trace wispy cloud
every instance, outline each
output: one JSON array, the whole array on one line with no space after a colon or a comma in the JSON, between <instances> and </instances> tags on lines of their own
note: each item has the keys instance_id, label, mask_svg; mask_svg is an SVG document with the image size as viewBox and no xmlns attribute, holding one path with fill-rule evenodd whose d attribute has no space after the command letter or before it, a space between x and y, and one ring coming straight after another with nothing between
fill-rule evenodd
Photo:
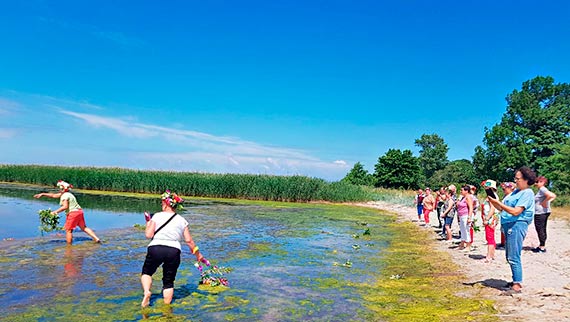
<instances>
[{"instance_id":1,"label":"wispy cloud","mask_svg":"<svg viewBox=\"0 0 570 322\"><path fill-rule=\"evenodd\" d=\"M66 110L61 110L60 112L84 121L89 124L98 127L105 127L116 131L122 135L137 138L161 137L171 140L176 140L180 144L199 149L211 151L222 151L230 154L255 156L289 158L316 161L318 159L301 151L293 149L261 145L253 142L231 137L216 136L206 133L188 130L183 130L147 124L127 122L121 119L109 117L103 117L93 114L79 113Z\"/></svg>"},{"instance_id":2,"label":"wispy cloud","mask_svg":"<svg viewBox=\"0 0 570 322\"><path fill-rule=\"evenodd\" d=\"M60 110L61 113L83 121L92 126L108 128L126 137L138 139L143 139L154 137L170 141L174 140L185 149L191 152L184 152L136 153L136 159L155 160L153 164L193 171L252 173L262 173L291 175L296 174L309 175L317 173L321 176L338 176L346 171L348 166L346 162L341 160L326 162L303 151L289 148L269 146L233 137L217 136L202 132L164 127L150 124L128 122L122 119L85 113L79 113L67 110Z\"/></svg>"},{"instance_id":3,"label":"wispy cloud","mask_svg":"<svg viewBox=\"0 0 570 322\"><path fill-rule=\"evenodd\" d=\"M11 99L0 96L0 115L4 115L3 116L11 114L15 112L20 108L20 104L16 101Z\"/></svg>"},{"instance_id":4,"label":"wispy cloud","mask_svg":"<svg viewBox=\"0 0 570 322\"><path fill-rule=\"evenodd\" d=\"M74 155L83 157L74 159L75 163L86 165L111 164L118 166L153 169L223 173L244 173L317 176L323 178L337 178L346 173L348 165L343 160L325 161L304 150L263 144L233 136L219 136L189 129L173 128L138 121L137 116L127 115L112 117L103 115L107 108L82 101L76 101L47 96L13 93L6 95L0 95L0 114L20 110L13 115L19 115L21 124L29 124L25 119L27 114L41 119L27 135L37 135L47 130L43 117L49 117L65 124L67 133L72 133L89 128L96 131L108 130L106 133L101 132L101 137L106 137L101 143L94 138L89 142L90 151L75 151ZM0 138L7 139L13 138L19 132L9 128L10 123L0 123ZM85 145L82 141L77 143L78 148ZM108 134L116 133L115 139ZM68 117L78 122L69 122ZM90 164L86 164L85 158L89 159ZM104 144L110 140L112 145ZM168 142L167 146L160 142ZM108 156L113 156L113 161ZM46 123L54 125L58 123ZM54 131L53 127L48 131Z\"/></svg>"},{"instance_id":5,"label":"wispy cloud","mask_svg":"<svg viewBox=\"0 0 570 322\"><path fill-rule=\"evenodd\" d=\"M5 128L0 128L0 139L9 139L14 138L17 134L17 130L13 129Z\"/></svg>"}]
</instances>

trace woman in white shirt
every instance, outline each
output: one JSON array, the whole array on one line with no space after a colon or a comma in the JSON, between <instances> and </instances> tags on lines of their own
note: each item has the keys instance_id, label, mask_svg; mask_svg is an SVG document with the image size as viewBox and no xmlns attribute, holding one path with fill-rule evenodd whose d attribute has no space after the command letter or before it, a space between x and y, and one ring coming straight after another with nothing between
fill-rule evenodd
<instances>
[{"instance_id":1,"label":"woman in white shirt","mask_svg":"<svg viewBox=\"0 0 570 322\"><path fill-rule=\"evenodd\" d=\"M545 243L547 238L547 224L548 218L551 213L550 203L556 198L556 194L555 194L547 189L546 186L548 183L548 179L543 176L539 176L535 184L539 188L535 196L535 208L534 223L538 234L539 242L539 247L534 248L532 252L541 253L546 253Z\"/></svg>"},{"instance_id":2,"label":"woman in white shirt","mask_svg":"<svg viewBox=\"0 0 570 322\"><path fill-rule=\"evenodd\" d=\"M198 261L210 266L209 261L201 255L198 248L194 242L188 228L188 222L181 216L177 214L175 210L183 203L183 199L168 190L161 196L162 202L162 211L154 214L151 219L149 214L145 213L146 222L145 237L152 239L148 246L146 258L142 269L141 278L141 282L144 294L141 306L145 307L150 304L152 276L161 264L163 268L163 296L165 304L170 304L172 300L174 291L174 282L180 262L181 247L180 240L184 240Z\"/></svg>"}]
</instances>

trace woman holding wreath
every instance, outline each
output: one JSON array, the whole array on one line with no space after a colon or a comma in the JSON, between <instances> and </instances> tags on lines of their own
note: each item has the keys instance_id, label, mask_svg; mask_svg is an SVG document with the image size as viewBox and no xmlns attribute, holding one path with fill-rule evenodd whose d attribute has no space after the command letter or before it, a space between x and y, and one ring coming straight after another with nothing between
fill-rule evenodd
<instances>
[{"instance_id":1,"label":"woman holding wreath","mask_svg":"<svg viewBox=\"0 0 570 322\"><path fill-rule=\"evenodd\" d=\"M141 283L143 290L143 299L141 303L142 308L150 304L152 276L161 264L163 268L163 298L165 304L170 304L172 300L174 291L174 282L180 262L181 254L181 247L180 240L184 240L192 253L198 261L210 266L209 262L200 252L198 247L193 240L188 228L188 223L186 219L176 213L176 209L181 208L182 199L176 194L166 190L161 197L161 203L162 211L154 214L152 217L145 211L146 226L144 235L152 241L148 245L146 258L142 269L141 278Z\"/></svg>"}]
</instances>

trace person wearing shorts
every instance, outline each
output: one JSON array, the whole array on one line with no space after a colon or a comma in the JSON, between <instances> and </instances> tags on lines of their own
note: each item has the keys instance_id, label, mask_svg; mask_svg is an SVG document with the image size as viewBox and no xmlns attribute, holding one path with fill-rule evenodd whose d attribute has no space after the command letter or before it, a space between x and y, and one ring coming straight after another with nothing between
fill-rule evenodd
<instances>
[{"instance_id":1,"label":"person wearing shorts","mask_svg":"<svg viewBox=\"0 0 570 322\"><path fill-rule=\"evenodd\" d=\"M425 196L422 189L419 189L415 197L415 202L417 209L418 221L420 221L422 220L423 210L423 200Z\"/></svg>"},{"instance_id":2,"label":"person wearing shorts","mask_svg":"<svg viewBox=\"0 0 570 322\"><path fill-rule=\"evenodd\" d=\"M174 283L179 265L181 261L181 247L180 240L184 240L198 261L210 266L209 261L200 253L199 249L194 242L188 228L188 223L185 218L176 213L176 209L180 207L183 199L168 190L161 197L162 211L154 214L151 218L150 214L145 213L145 218L147 221L145 231L145 236L151 240L148 246L145 260L142 268L141 277L141 283L143 290L143 299L141 303L141 307L147 307L150 303L152 280L152 276L162 264L163 274L162 282L163 286L163 299L165 304L171 304L174 291Z\"/></svg>"},{"instance_id":3,"label":"person wearing shorts","mask_svg":"<svg viewBox=\"0 0 570 322\"><path fill-rule=\"evenodd\" d=\"M485 200L481 208L481 217L483 224L485 228L485 236L487 244L487 254L484 262L490 262L495 259L495 251L496 247L495 234L495 229L497 224L498 216L498 212L492 204L487 200ZM495 195L497 195L497 186L495 180L485 180L480 184L486 189L490 189L494 191Z\"/></svg>"},{"instance_id":4,"label":"person wearing shorts","mask_svg":"<svg viewBox=\"0 0 570 322\"><path fill-rule=\"evenodd\" d=\"M60 208L52 211L52 215L56 215L62 211L66 211L66 220L64 225L64 229L66 232L66 241L68 244L72 244L73 238L73 230L78 227L93 239L96 243L100 243L101 241L91 229L86 226L84 217L84 213L81 207L78 203L75 196L69 191L73 186L65 181L59 180L56 186L61 190L57 193L41 193L34 195L34 198L46 197L60 199Z\"/></svg>"},{"instance_id":5,"label":"person wearing shorts","mask_svg":"<svg viewBox=\"0 0 570 322\"><path fill-rule=\"evenodd\" d=\"M436 203L435 199L431 192L431 188L426 188L425 190L426 194L423 200L423 209L424 221L427 227L428 225L429 227L430 219L430 213L434 210Z\"/></svg>"},{"instance_id":6,"label":"person wearing shorts","mask_svg":"<svg viewBox=\"0 0 570 322\"><path fill-rule=\"evenodd\" d=\"M444 226L442 232L442 236L448 241L452 241L452 231L451 229L456 212L454 196L450 190L447 190L444 195L443 199L444 203L442 207L442 217L444 220Z\"/></svg>"}]
</instances>

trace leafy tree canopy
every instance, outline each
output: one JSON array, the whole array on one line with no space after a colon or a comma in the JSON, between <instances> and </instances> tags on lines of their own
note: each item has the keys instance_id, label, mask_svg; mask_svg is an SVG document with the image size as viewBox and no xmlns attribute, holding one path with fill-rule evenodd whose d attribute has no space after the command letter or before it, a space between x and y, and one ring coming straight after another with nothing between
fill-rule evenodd
<instances>
[{"instance_id":1,"label":"leafy tree canopy","mask_svg":"<svg viewBox=\"0 0 570 322\"><path fill-rule=\"evenodd\" d=\"M549 179L553 189L561 192L570 193L570 139L568 139L566 143L560 149L557 153L546 159L541 168L540 175L543 175Z\"/></svg>"},{"instance_id":2,"label":"leafy tree canopy","mask_svg":"<svg viewBox=\"0 0 570 322\"><path fill-rule=\"evenodd\" d=\"M449 186L450 184L454 184L458 185L469 184L477 185L481 181L475 172L473 165L470 160L464 159L452 161L443 169L436 171L432 177L430 178L428 182L430 186L435 188Z\"/></svg>"},{"instance_id":3,"label":"leafy tree canopy","mask_svg":"<svg viewBox=\"0 0 570 322\"><path fill-rule=\"evenodd\" d=\"M507 96L507 109L500 122L489 129L486 127L483 141L484 147L477 146L473 160L477 174L483 177L491 177L501 181L512 179L512 170L524 165L532 168L546 176L548 171L555 171L547 166L549 162L556 164L560 163L557 158L549 159L562 150L570 136L570 85L563 83L555 84L552 76L544 77L538 76L522 84L521 90L515 90Z\"/></svg>"},{"instance_id":4,"label":"leafy tree canopy","mask_svg":"<svg viewBox=\"0 0 570 322\"><path fill-rule=\"evenodd\" d=\"M345 177L340 181L342 181L357 185L373 185L373 178L364 167L362 163L357 162Z\"/></svg>"},{"instance_id":5,"label":"leafy tree canopy","mask_svg":"<svg viewBox=\"0 0 570 322\"><path fill-rule=\"evenodd\" d=\"M415 145L420 147L419 158L419 162L425 177L429 179L437 171L444 168L449 163L447 155L449 149L443 138L436 134L423 134L420 139L415 139Z\"/></svg>"},{"instance_id":6,"label":"leafy tree canopy","mask_svg":"<svg viewBox=\"0 0 570 322\"><path fill-rule=\"evenodd\" d=\"M390 188L416 189L424 182L418 159L412 155L411 149L402 151L398 149L391 149L383 156L379 157L377 164L375 166L374 178L376 179L375 186L379 187Z\"/></svg>"}]
</instances>

